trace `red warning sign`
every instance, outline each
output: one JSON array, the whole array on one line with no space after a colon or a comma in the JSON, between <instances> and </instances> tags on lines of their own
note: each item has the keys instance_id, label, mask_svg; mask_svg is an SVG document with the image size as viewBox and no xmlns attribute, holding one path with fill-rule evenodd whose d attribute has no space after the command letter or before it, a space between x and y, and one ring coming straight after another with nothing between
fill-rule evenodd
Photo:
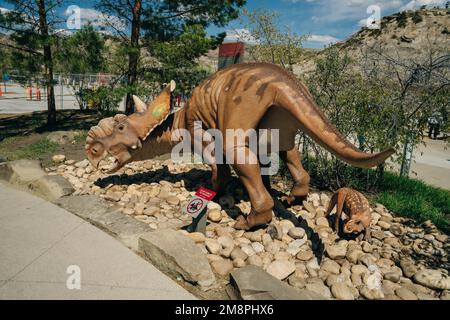
<instances>
[{"instance_id":1,"label":"red warning sign","mask_svg":"<svg viewBox=\"0 0 450 320\"><path fill-rule=\"evenodd\" d=\"M216 193L213 191L203 187L202 187L198 190L197 190L195 195L186 205L183 209L183 212L192 216L195 218L200 214L207 205L208 204L210 200L212 200Z\"/></svg>"}]
</instances>

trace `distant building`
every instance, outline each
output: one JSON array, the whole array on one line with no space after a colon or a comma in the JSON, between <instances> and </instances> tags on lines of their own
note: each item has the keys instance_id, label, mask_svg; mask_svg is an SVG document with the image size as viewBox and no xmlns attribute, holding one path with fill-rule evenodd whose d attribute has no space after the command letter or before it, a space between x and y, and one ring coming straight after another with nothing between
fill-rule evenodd
<instances>
[{"instance_id":1,"label":"distant building","mask_svg":"<svg viewBox=\"0 0 450 320\"><path fill-rule=\"evenodd\" d=\"M219 53L218 70L222 69L230 65L239 63L243 62L244 55L245 51L245 44L240 42L234 43L225 43L219 46Z\"/></svg>"}]
</instances>

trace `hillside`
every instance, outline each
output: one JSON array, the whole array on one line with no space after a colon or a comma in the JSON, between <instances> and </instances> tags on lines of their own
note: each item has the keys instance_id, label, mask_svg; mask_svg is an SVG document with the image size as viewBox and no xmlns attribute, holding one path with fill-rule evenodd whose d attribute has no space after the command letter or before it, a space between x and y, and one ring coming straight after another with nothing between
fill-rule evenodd
<instances>
[{"instance_id":1,"label":"hillside","mask_svg":"<svg viewBox=\"0 0 450 320\"><path fill-rule=\"evenodd\" d=\"M338 43L333 46L348 53L353 59L358 60L371 51L376 50L382 50L384 54L400 60L406 59L411 60L421 57L430 49L448 53L450 50L450 10L442 9L424 9L415 11L408 11L391 15L383 18L381 22L381 28L372 30L364 27L358 32L342 42ZM296 74L304 74L313 71L315 66L315 60L323 55L325 49L317 54L316 59L312 59L299 65L294 70Z\"/></svg>"}]
</instances>

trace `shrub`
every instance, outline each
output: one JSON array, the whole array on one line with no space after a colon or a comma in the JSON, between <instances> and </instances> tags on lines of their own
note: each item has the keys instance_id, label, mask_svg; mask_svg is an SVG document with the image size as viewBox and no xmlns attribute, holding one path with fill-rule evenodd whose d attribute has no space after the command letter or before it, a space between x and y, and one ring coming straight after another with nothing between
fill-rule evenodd
<instances>
[{"instance_id":1,"label":"shrub","mask_svg":"<svg viewBox=\"0 0 450 320\"><path fill-rule=\"evenodd\" d=\"M423 21L423 19L419 11L415 11L412 16L412 21L416 24L417 24Z\"/></svg>"},{"instance_id":2,"label":"shrub","mask_svg":"<svg viewBox=\"0 0 450 320\"><path fill-rule=\"evenodd\" d=\"M399 13L396 18L397 23L398 27L403 28L406 26L408 18L407 14L404 10L403 12Z\"/></svg>"},{"instance_id":3,"label":"shrub","mask_svg":"<svg viewBox=\"0 0 450 320\"><path fill-rule=\"evenodd\" d=\"M81 109L91 109L99 111L102 114L107 114L117 110L121 101L125 95L125 91L123 87L101 86L97 88L80 88L76 93Z\"/></svg>"}]
</instances>

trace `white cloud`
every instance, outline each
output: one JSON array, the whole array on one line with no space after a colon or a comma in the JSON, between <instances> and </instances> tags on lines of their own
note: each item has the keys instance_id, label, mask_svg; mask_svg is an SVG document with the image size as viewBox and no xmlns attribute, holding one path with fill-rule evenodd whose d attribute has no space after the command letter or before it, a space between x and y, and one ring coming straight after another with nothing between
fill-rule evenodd
<instances>
[{"instance_id":1,"label":"white cloud","mask_svg":"<svg viewBox=\"0 0 450 320\"><path fill-rule=\"evenodd\" d=\"M314 22L321 23L343 21L347 20L352 21L358 21L371 15L366 11L370 6L375 5L379 7L383 16L385 11L398 10L410 0L332 0L334 1L326 0L290 0L290 2L300 5L302 3L316 3L312 10L312 18ZM438 1L445 2L445 0L433 0Z\"/></svg>"},{"instance_id":2,"label":"white cloud","mask_svg":"<svg viewBox=\"0 0 450 320\"><path fill-rule=\"evenodd\" d=\"M81 25L85 25L90 24L95 27L106 28L111 27L111 26L118 30L124 30L127 24L122 20L115 16L112 16L93 9L87 8L76 8L80 11L74 11L71 5L63 14L68 17L79 14L81 22Z\"/></svg>"},{"instance_id":3,"label":"white cloud","mask_svg":"<svg viewBox=\"0 0 450 320\"><path fill-rule=\"evenodd\" d=\"M446 1L447 0L412 0L405 5L400 8L400 11L411 10L417 9L423 6L431 7L436 6L444 6Z\"/></svg>"},{"instance_id":4,"label":"white cloud","mask_svg":"<svg viewBox=\"0 0 450 320\"><path fill-rule=\"evenodd\" d=\"M224 41L227 42L242 42L252 44L254 44L258 42L252 35L250 31L247 29L235 29L231 30L227 30L226 33L227 33L226 37Z\"/></svg>"},{"instance_id":5,"label":"white cloud","mask_svg":"<svg viewBox=\"0 0 450 320\"><path fill-rule=\"evenodd\" d=\"M310 35L307 39L306 41L316 43L322 45L328 45L340 41L339 39L330 35L319 35L315 34L317 35Z\"/></svg>"},{"instance_id":6,"label":"white cloud","mask_svg":"<svg viewBox=\"0 0 450 320\"><path fill-rule=\"evenodd\" d=\"M10 10L6 8L0 7L0 13L4 13L3 14L10 11Z\"/></svg>"}]
</instances>

